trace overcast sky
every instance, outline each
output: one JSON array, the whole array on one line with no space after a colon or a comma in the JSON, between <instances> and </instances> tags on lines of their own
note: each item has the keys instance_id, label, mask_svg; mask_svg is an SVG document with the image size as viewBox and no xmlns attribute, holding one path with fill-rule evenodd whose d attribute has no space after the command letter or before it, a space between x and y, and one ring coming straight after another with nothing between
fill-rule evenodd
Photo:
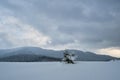
<instances>
[{"instance_id":1,"label":"overcast sky","mask_svg":"<svg viewBox=\"0 0 120 80\"><path fill-rule=\"evenodd\" d=\"M112 55L113 56L120 57L120 0L1 0L0 3L0 48L9 48L27 46L33 46L45 48L50 49L58 49L56 50L63 49L77 49L85 51L90 51L102 54Z\"/></svg>"}]
</instances>

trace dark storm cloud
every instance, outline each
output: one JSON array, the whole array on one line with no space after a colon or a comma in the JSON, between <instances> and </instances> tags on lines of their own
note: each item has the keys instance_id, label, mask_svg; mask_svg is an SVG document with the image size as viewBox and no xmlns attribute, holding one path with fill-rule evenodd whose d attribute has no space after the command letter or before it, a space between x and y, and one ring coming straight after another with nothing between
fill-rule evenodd
<instances>
[{"instance_id":1,"label":"dark storm cloud","mask_svg":"<svg viewBox=\"0 0 120 80\"><path fill-rule=\"evenodd\" d=\"M50 37L52 42L48 45L50 46L57 45L63 45L72 44L72 47L76 46L76 43L79 49L79 46L83 46L85 48L94 48L92 49L99 48L116 47L120 47L120 40L119 36L120 32L120 22L119 24L120 18L120 1L118 0L31 0L27 1L23 0L15 0L17 1L11 0L5 0L0 3L0 7L4 8L11 11L16 18L18 18L25 23L32 25L34 28L46 35Z\"/></svg>"},{"instance_id":2,"label":"dark storm cloud","mask_svg":"<svg viewBox=\"0 0 120 80\"><path fill-rule=\"evenodd\" d=\"M66 20L75 20L90 21L105 21L107 20L114 19L113 15L114 15L114 13L119 12L119 1L111 1L113 0L108 1L90 0L92 1L84 0L73 0L75 1L69 0L70 1L66 0L62 0L62 1L57 0L53 0L51 1L39 1L35 3L33 3L37 6L36 10L45 14L52 18ZM113 12L113 14L111 13Z\"/></svg>"}]
</instances>

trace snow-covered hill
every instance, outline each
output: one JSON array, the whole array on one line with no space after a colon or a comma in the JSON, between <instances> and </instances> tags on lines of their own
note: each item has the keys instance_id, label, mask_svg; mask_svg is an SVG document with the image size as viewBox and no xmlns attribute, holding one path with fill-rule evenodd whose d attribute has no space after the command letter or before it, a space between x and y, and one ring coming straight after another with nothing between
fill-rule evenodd
<instances>
[{"instance_id":1,"label":"snow-covered hill","mask_svg":"<svg viewBox=\"0 0 120 80\"><path fill-rule=\"evenodd\" d=\"M50 57L51 58L53 62L55 60L56 62L56 59L60 61L63 57L63 52L64 52L63 50L57 51L44 49L36 47L19 47L21 48L8 49L0 50L0 61L7 61L18 62L22 62L20 61L24 62L29 61L29 62L36 61L42 61L46 60L44 61L49 61ZM77 56L76 60L81 61L108 61L113 60L117 59L116 60L120 59L120 58L117 58L105 55L100 55L90 52L85 52L78 50L69 50L68 49L69 53L73 53ZM43 56L47 58L44 58L44 60L41 59L42 55Z\"/></svg>"},{"instance_id":2,"label":"snow-covered hill","mask_svg":"<svg viewBox=\"0 0 120 80\"><path fill-rule=\"evenodd\" d=\"M82 61L84 62L78 62L75 64L66 64L58 62L38 62L31 63L22 62L24 63L15 62L11 63L5 62L0 62L0 80L120 80L120 61L108 62L86 62Z\"/></svg>"}]
</instances>

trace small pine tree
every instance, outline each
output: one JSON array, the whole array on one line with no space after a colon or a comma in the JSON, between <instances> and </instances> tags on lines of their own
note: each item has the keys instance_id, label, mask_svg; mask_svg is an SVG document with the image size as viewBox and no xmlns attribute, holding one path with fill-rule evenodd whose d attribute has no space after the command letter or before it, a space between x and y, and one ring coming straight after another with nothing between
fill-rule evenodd
<instances>
[{"instance_id":1,"label":"small pine tree","mask_svg":"<svg viewBox=\"0 0 120 80\"><path fill-rule=\"evenodd\" d=\"M74 64L74 62L72 58L74 55L75 54L71 54L67 51L69 50L65 50L64 52L64 56L63 61L69 64Z\"/></svg>"}]
</instances>

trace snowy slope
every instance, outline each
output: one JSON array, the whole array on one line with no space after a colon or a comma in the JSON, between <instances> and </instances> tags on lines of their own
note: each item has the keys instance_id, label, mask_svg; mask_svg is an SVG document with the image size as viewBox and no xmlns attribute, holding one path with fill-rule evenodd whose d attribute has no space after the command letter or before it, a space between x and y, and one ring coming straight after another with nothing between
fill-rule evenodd
<instances>
[{"instance_id":1,"label":"snowy slope","mask_svg":"<svg viewBox=\"0 0 120 80\"><path fill-rule=\"evenodd\" d=\"M1 62L0 65L0 80L120 80L120 61L111 62L113 61L109 62L77 62L77 64L66 64L58 62L41 62L29 63L23 62L25 63L18 63L20 62L15 63Z\"/></svg>"}]
</instances>

